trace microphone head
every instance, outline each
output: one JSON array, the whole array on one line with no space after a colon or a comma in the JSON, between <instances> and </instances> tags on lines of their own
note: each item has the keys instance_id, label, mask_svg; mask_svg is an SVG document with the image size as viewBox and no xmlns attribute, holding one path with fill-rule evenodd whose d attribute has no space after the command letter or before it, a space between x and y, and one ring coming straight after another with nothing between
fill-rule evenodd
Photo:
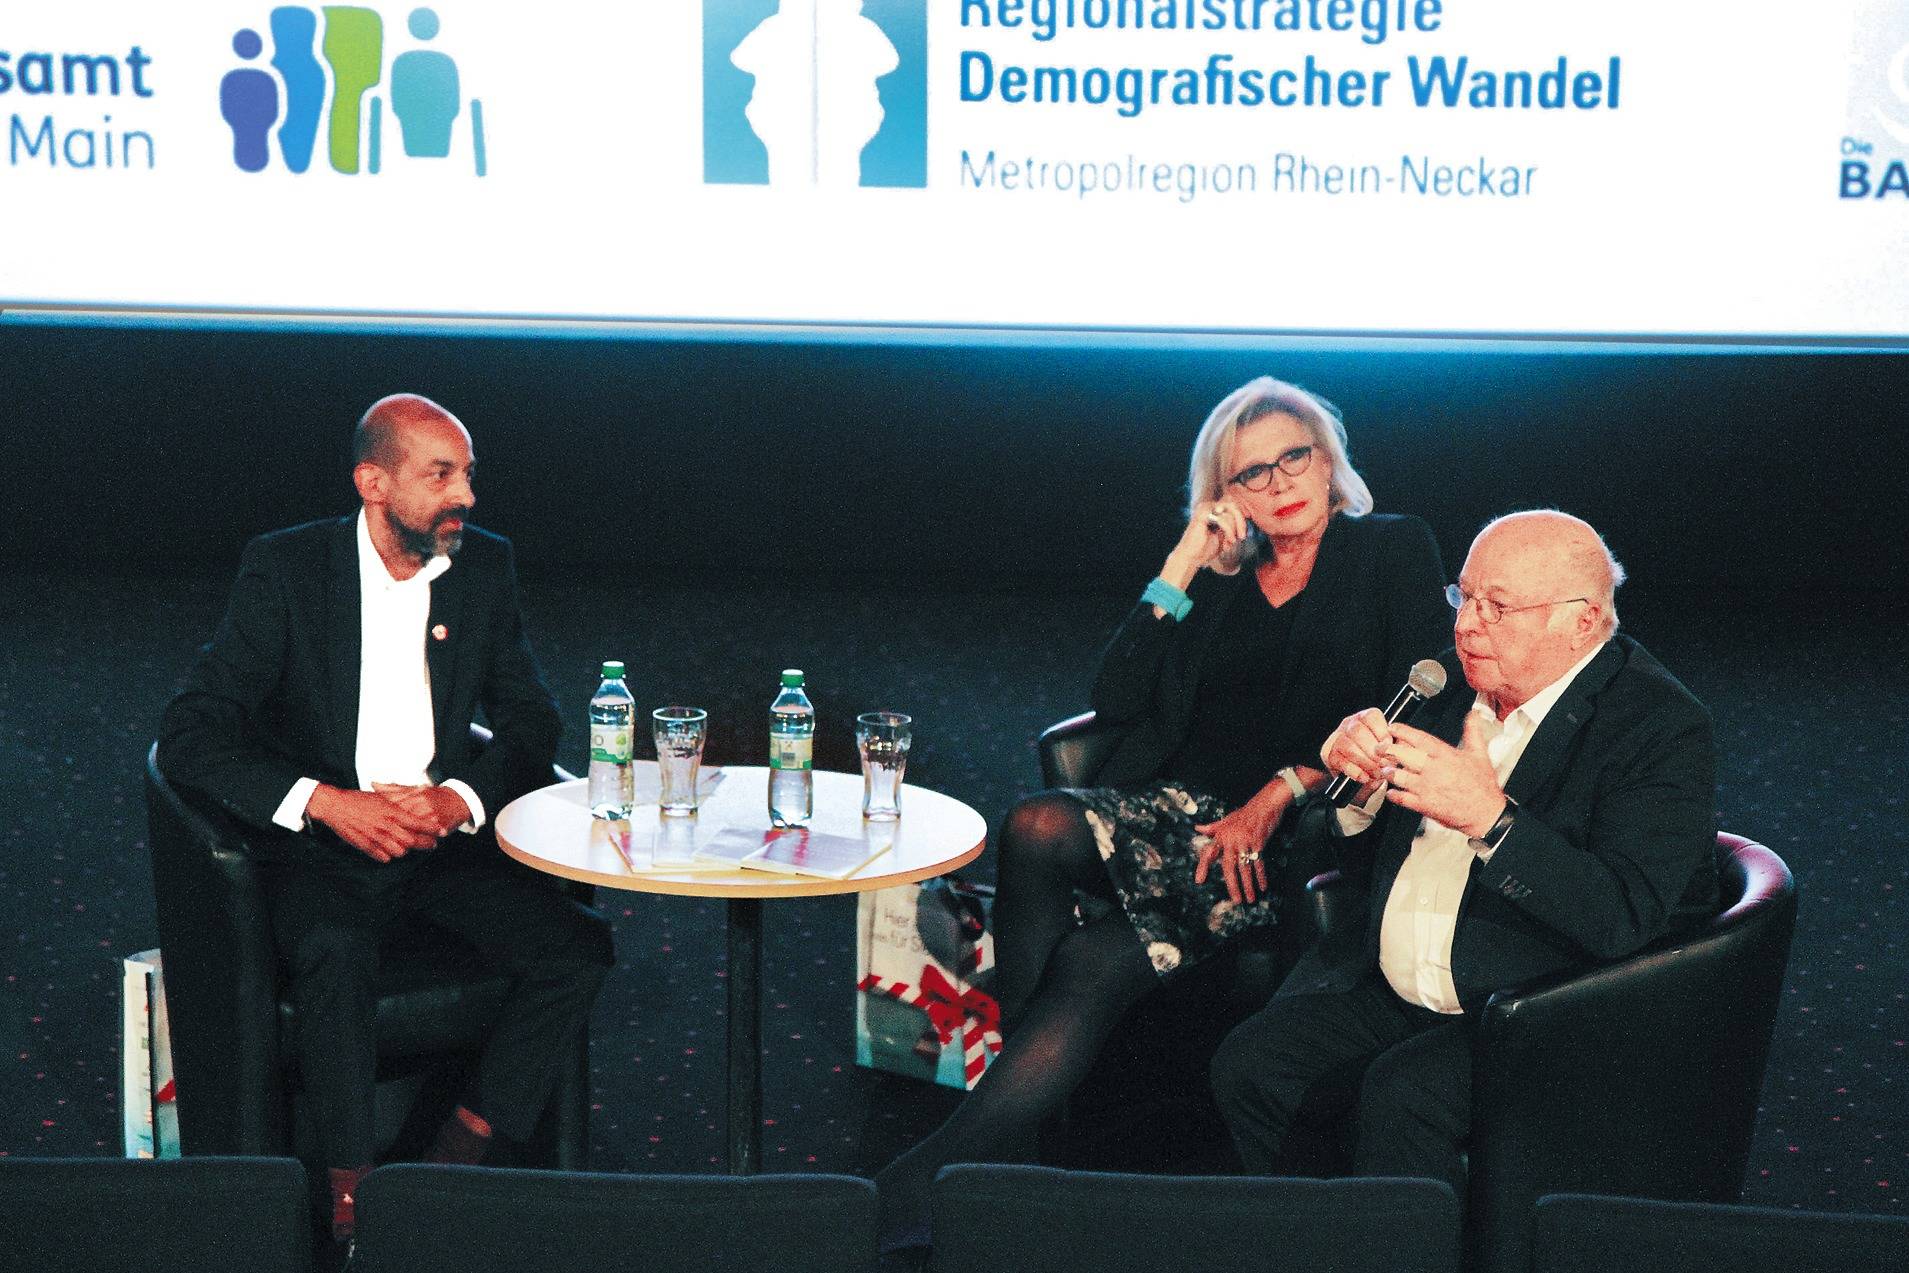
<instances>
[{"instance_id":1,"label":"microphone head","mask_svg":"<svg viewBox=\"0 0 1909 1273\"><path fill-rule=\"evenodd\" d=\"M1434 659L1423 659L1414 664L1408 676L1408 686L1422 698L1430 698L1438 695L1445 688L1447 677L1446 669Z\"/></svg>"}]
</instances>

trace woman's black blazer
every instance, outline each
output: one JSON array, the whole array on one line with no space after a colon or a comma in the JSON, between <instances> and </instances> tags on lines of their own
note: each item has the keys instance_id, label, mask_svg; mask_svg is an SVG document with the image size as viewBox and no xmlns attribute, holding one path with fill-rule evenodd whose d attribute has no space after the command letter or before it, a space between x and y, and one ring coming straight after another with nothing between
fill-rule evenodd
<instances>
[{"instance_id":1,"label":"woman's black blazer","mask_svg":"<svg viewBox=\"0 0 1909 1273\"><path fill-rule=\"evenodd\" d=\"M1410 515L1337 516L1328 524L1308 586L1290 603L1299 606L1280 667L1265 670L1276 681L1278 766L1319 763L1318 748L1340 719L1366 707L1384 707L1416 661L1435 656L1452 643L1452 613L1442 594L1446 579L1437 545L1426 523ZM1155 617L1151 604L1136 604L1106 649L1092 693L1092 705L1102 724L1123 728L1124 735L1094 780L1101 786L1126 786L1171 776L1160 770L1185 742L1202 670L1226 651L1213 648L1213 638L1228 607L1257 586L1250 568L1230 577L1202 570L1187 590L1194 605L1182 621Z\"/></svg>"}]
</instances>

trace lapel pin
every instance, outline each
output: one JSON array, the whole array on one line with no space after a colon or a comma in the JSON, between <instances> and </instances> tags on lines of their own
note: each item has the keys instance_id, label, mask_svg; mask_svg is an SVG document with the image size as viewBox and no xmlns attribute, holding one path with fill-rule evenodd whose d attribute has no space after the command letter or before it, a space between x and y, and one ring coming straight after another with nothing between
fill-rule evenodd
<instances>
[{"instance_id":1,"label":"lapel pin","mask_svg":"<svg viewBox=\"0 0 1909 1273\"><path fill-rule=\"evenodd\" d=\"M448 637L448 629L445 625L440 623L432 627L431 632L433 639L440 642L445 641Z\"/></svg>"}]
</instances>

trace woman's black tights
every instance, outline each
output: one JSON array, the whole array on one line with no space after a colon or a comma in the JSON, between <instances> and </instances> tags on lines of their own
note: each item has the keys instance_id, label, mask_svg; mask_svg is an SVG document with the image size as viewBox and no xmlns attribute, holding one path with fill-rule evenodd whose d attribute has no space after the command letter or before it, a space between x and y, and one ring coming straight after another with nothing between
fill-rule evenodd
<instances>
[{"instance_id":1,"label":"woman's black tights","mask_svg":"<svg viewBox=\"0 0 1909 1273\"><path fill-rule=\"evenodd\" d=\"M1120 1018L1159 982L1121 907L1081 927L1073 923L1075 889L1114 898L1081 803L1064 794L1048 791L1026 799L1011 812L1000 834L995 913L996 991L1003 1012L1004 1046L981 1080L939 1129L878 1174L885 1245L925 1239L928 1189L940 1166L959 1161L1015 1162L1033 1159L1041 1123L1064 1103L1092 1065Z\"/></svg>"}]
</instances>

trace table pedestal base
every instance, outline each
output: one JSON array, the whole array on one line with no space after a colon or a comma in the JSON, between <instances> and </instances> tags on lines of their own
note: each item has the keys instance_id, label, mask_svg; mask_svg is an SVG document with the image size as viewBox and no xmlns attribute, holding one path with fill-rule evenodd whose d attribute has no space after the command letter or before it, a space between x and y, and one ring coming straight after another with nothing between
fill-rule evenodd
<instances>
[{"instance_id":1,"label":"table pedestal base","mask_svg":"<svg viewBox=\"0 0 1909 1273\"><path fill-rule=\"evenodd\" d=\"M762 901L756 898L732 898L727 901L727 1088L726 1139L728 1172L733 1175L755 1174L760 1171L762 1111L760 1067L760 996Z\"/></svg>"}]
</instances>

